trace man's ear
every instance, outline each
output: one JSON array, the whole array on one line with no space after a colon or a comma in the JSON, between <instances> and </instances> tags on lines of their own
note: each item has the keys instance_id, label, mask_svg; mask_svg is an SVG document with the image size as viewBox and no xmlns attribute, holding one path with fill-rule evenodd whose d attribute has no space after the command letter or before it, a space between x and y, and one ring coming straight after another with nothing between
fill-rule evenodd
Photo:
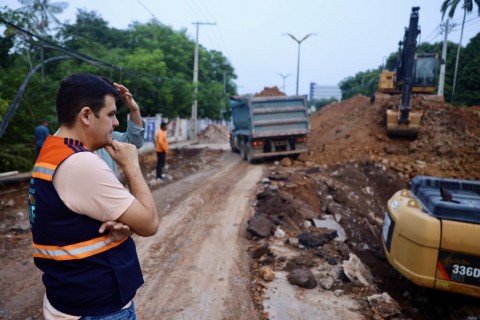
<instances>
[{"instance_id":1,"label":"man's ear","mask_svg":"<svg viewBox=\"0 0 480 320\"><path fill-rule=\"evenodd\" d=\"M91 119L93 115L93 113L90 107L86 106L82 108L79 114L80 114L80 117L83 124L88 125L90 124Z\"/></svg>"}]
</instances>

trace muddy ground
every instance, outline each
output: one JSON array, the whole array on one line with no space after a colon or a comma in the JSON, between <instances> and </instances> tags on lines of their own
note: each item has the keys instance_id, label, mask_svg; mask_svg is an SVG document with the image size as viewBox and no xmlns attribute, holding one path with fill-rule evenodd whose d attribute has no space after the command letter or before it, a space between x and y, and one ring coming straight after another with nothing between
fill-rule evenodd
<instances>
[{"instance_id":1,"label":"muddy ground","mask_svg":"<svg viewBox=\"0 0 480 320\"><path fill-rule=\"evenodd\" d=\"M234 275L199 257L195 263L180 263L183 247L192 246L193 230L177 235L186 241L165 241L172 238L173 231L167 231L154 240L135 239L145 253L166 242L172 248L162 253L162 258L169 259L170 264L161 263L162 259L149 259L149 255L142 256L142 267L148 283L168 283L163 294L171 296L161 314L151 306L161 300L152 299L155 287L147 286L139 292L137 310L141 319L188 319L188 315L199 314L201 319L480 319L479 299L421 288L405 280L388 265L381 248L380 235L387 199L396 191L407 186L411 178L417 175L429 175L480 180L480 107L460 108L416 98L415 102L425 110L423 126L416 140L388 138L384 121L384 103L378 100L373 106L367 97L358 96L344 102L329 105L311 117L312 132L309 138L309 153L296 159L271 159L252 166L238 160L239 156L226 151L204 147L203 143L221 144L225 130L219 127L209 138L202 137L195 148L184 148L168 159L170 183L157 185L151 178L155 154L149 153L141 158L146 178L167 221L190 207L180 207L181 202L191 199L192 216L179 220L182 226L194 222L204 229L195 239L200 243L209 238L208 234L221 220L218 216L206 223L200 207L194 207L199 198L190 198L210 185L209 178L213 177L211 184L219 187L207 191L201 203L235 201L235 187L242 176L249 176L256 169L257 183L243 181L251 195L247 200L223 212L240 212L243 217L230 221L236 226L230 233L242 236L235 237L234 256L209 242L206 247L221 254L221 261L233 259L236 267ZM0 319L40 319L43 288L40 283L40 274L32 264L25 199L26 183L0 185L0 258ZM213 291L202 298L202 294L188 278L199 279L207 274ZM307 281L298 285L291 285L291 272L297 269L304 270ZM254 217L263 217L264 234L251 228ZM320 232L314 225L327 219L336 225ZM162 203L163 191L173 199L167 203ZM322 244L311 245L312 234L316 236L313 240L322 239ZM203 269L202 264L214 269L213 274ZM223 296L223 301L216 301L214 292ZM198 281L199 288L208 288L204 281ZM221 313L225 305L229 306L230 313ZM220 209L210 204L208 208L216 212ZM231 295L237 295L236 304L231 299ZM218 178L216 172L221 172L225 178ZM337 228L336 238L330 231ZM223 222L221 231L229 226ZM190 189L186 186L196 186L200 189ZM184 254L194 255L191 249ZM175 281L168 282L172 274Z\"/></svg>"},{"instance_id":2,"label":"muddy ground","mask_svg":"<svg viewBox=\"0 0 480 320\"><path fill-rule=\"evenodd\" d=\"M306 300L314 296L316 302L304 307L317 309L316 315L297 312L301 319L480 319L479 299L421 288L407 281L389 266L382 249L380 237L387 201L395 191L408 187L410 179L418 175L471 179L480 179L480 107L463 108L450 106L431 97L414 96L413 107L424 111L422 128L416 139L389 137L386 132L385 109L388 104L398 103L395 98L378 99L373 105L367 97L358 96L344 102L331 104L311 117L312 133L309 138L309 155L301 156L298 161L282 160L279 166L269 166L269 178L258 195L255 211L261 227L269 224L270 230L250 227L250 234L257 243L251 255L261 257L253 263L253 269L264 279L257 288L268 300L260 299L260 308L264 308L266 319L289 319L284 314L296 309L269 302L273 297L288 305L288 300L275 293L266 275L271 270L282 277L291 276L294 269L307 269L313 277L317 284L306 282L300 284L314 288L293 291L291 295ZM323 234L314 226L317 219L334 221L343 239L329 237L328 231ZM308 290L334 297L322 299ZM348 297L353 304L345 303L342 297ZM282 283L273 281L273 288ZM324 313L333 310L333 314Z\"/></svg>"}]
</instances>

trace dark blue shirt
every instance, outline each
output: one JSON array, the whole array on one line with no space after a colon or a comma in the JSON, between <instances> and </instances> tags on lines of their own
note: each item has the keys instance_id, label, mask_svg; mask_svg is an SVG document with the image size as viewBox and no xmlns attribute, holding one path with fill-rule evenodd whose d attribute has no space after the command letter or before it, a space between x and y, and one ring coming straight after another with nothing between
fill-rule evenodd
<instances>
[{"instance_id":1,"label":"dark blue shirt","mask_svg":"<svg viewBox=\"0 0 480 320\"><path fill-rule=\"evenodd\" d=\"M49 130L48 129L45 125L42 124L37 126L34 131L35 141L36 147L40 148L43 144L46 139L50 134Z\"/></svg>"}]
</instances>

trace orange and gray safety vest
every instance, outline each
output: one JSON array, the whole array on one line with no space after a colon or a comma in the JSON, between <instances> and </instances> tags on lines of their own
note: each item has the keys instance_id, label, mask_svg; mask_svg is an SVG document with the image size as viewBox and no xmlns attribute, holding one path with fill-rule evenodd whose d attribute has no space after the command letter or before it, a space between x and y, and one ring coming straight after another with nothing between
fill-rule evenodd
<instances>
[{"instance_id":1,"label":"orange and gray safety vest","mask_svg":"<svg viewBox=\"0 0 480 320\"><path fill-rule=\"evenodd\" d=\"M56 168L69 156L78 152L91 152L80 142L72 139L49 136L43 146L32 173L29 192L29 206L30 222L33 240L33 255L35 264L44 274L42 278L48 299L52 306L62 312L77 316L106 314L120 309L133 299L137 290L144 283L134 243L130 237L122 241L106 245L106 234L97 233L102 222L72 211L63 203L55 189L52 181Z\"/></svg>"}]
</instances>

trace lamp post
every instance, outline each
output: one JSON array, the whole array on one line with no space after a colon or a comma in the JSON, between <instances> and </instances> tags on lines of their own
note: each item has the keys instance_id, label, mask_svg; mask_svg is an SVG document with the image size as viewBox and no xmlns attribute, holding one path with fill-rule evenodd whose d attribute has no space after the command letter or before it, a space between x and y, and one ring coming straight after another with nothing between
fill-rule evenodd
<instances>
[{"instance_id":1,"label":"lamp post","mask_svg":"<svg viewBox=\"0 0 480 320\"><path fill-rule=\"evenodd\" d=\"M287 33L283 35L287 35L297 42L298 46L297 66L297 71L296 90L296 95L298 95L299 81L299 75L300 57L300 47L301 43L311 36L314 35L318 35L315 33L310 33L305 36L300 40L299 41L296 37L289 33Z\"/></svg>"},{"instance_id":2,"label":"lamp post","mask_svg":"<svg viewBox=\"0 0 480 320\"><path fill-rule=\"evenodd\" d=\"M283 81L282 92L285 93L285 80L288 76L292 75L290 74L284 75L280 73L277 74L280 75L283 79Z\"/></svg>"}]
</instances>

